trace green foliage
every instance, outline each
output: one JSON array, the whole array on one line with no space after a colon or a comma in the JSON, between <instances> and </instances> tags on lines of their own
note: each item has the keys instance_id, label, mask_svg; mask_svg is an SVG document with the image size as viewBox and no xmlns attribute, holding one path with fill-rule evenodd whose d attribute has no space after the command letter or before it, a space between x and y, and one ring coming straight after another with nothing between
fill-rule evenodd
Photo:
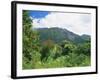
<instances>
[{"instance_id":1,"label":"green foliage","mask_svg":"<svg viewBox=\"0 0 100 80\"><path fill-rule=\"evenodd\" d=\"M69 40L64 37L65 35L62 36L62 35L59 34L59 35L57 38L56 36L58 35L58 29L56 30L55 31L56 27L54 30L49 29L46 31L45 29L45 31L43 30L42 34L46 34L42 37L45 37L46 40L42 40L42 43L41 40L40 32L37 30L33 30L32 27L32 20L29 18L28 11L25 11L24 9L23 14L23 59L22 57L23 61L23 65L22 63L23 69L30 69L47 68L56 68L60 67L58 68L65 67L73 67L90 66L91 64L91 60L90 58L91 54L90 50L91 46L90 39L80 43L73 43L73 42ZM53 31L53 32L49 34L48 31L50 31L48 30ZM71 35L74 33L70 33L71 38L71 40L73 36ZM85 35L84 37L88 38L87 39L89 38ZM56 38L55 40L54 37L56 37ZM55 34L52 33L55 32ZM75 34L74 36L76 36ZM59 41L60 39L60 43ZM47 32L47 35L46 33ZM45 36L46 35L48 36ZM63 40L62 38L63 37Z\"/></svg>"},{"instance_id":2,"label":"green foliage","mask_svg":"<svg viewBox=\"0 0 100 80\"><path fill-rule=\"evenodd\" d=\"M30 68L34 68L33 64L31 63L36 63L35 60L39 57L37 56L41 56L38 54L41 49L40 50L39 43L39 36L37 32L32 30L32 20L29 18L28 11L25 11L24 9L23 14L23 68L25 69Z\"/></svg>"},{"instance_id":3,"label":"green foliage","mask_svg":"<svg viewBox=\"0 0 100 80\"><path fill-rule=\"evenodd\" d=\"M90 56L91 51L90 50L91 46L90 43L91 45L90 41L86 41L85 43L78 45L77 46L76 52L80 54L84 54L88 56Z\"/></svg>"}]
</instances>

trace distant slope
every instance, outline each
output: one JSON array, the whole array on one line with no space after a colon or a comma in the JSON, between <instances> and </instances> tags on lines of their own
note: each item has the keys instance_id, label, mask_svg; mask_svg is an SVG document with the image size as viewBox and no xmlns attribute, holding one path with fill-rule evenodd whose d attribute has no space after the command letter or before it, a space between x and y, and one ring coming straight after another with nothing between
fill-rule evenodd
<instances>
[{"instance_id":1,"label":"distant slope","mask_svg":"<svg viewBox=\"0 0 100 80\"><path fill-rule=\"evenodd\" d=\"M56 27L52 28L40 28L36 29L39 33L40 34L40 38L41 42L42 42L49 39L54 41L55 42L59 43L60 42L64 40L66 40L70 41L74 43L82 43L89 38L90 38L90 36L84 35L80 36L72 32L65 29L60 28Z\"/></svg>"},{"instance_id":2,"label":"distant slope","mask_svg":"<svg viewBox=\"0 0 100 80\"><path fill-rule=\"evenodd\" d=\"M83 34L81 37L82 37L82 39L86 40L90 40L91 39L90 35Z\"/></svg>"}]
</instances>

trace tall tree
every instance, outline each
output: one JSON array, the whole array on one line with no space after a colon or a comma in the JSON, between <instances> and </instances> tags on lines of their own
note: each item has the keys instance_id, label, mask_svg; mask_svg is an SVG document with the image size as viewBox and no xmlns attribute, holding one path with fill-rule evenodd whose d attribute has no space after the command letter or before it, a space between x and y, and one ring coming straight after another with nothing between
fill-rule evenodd
<instances>
[{"instance_id":1,"label":"tall tree","mask_svg":"<svg viewBox=\"0 0 100 80\"><path fill-rule=\"evenodd\" d=\"M36 45L38 44L38 40L39 40L37 33L37 32L32 30L32 20L29 16L28 11L24 10L23 13L23 56L27 58L29 60L31 60L31 55L33 51L34 48L37 49Z\"/></svg>"}]
</instances>

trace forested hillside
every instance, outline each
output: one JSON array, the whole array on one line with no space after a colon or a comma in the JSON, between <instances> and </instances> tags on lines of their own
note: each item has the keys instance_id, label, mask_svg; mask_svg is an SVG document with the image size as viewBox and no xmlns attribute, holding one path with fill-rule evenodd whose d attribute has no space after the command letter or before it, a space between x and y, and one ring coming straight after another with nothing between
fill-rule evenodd
<instances>
[{"instance_id":1,"label":"forested hillside","mask_svg":"<svg viewBox=\"0 0 100 80\"><path fill-rule=\"evenodd\" d=\"M38 28L33 31L37 31L38 32L40 37L40 41L42 42L49 39L52 40L57 43L62 42L60 41L67 40L73 42L71 43L76 43L77 44L87 42L85 41L90 40L90 36L85 34L81 36L72 32L65 29L60 28L56 27L52 28ZM44 38L44 36L45 36L45 37Z\"/></svg>"},{"instance_id":2,"label":"forested hillside","mask_svg":"<svg viewBox=\"0 0 100 80\"><path fill-rule=\"evenodd\" d=\"M71 32L67 30L55 27L56 28L47 28L35 29L34 31L34 25L32 27L32 21L29 16L27 11L24 10L23 13L23 56L22 60L23 64L22 63L23 69L30 69L47 68L52 68L69 67L77 67L90 66L91 64L90 57L91 59L91 45L90 36L88 35L84 35L80 36ZM34 19L33 22L34 23Z\"/></svg>"}]
</instances>

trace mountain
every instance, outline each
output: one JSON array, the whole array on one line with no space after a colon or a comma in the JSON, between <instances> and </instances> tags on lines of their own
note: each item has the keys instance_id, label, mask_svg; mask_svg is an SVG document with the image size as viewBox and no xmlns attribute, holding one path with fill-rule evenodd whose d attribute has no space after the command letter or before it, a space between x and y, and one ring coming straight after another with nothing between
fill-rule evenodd
<instances>
[{"instance_id":1,"label":"mountain","mask_svg":"<svg viewBox=\"0 0 100 80\"><path fill-rule=\"evenodd\" d=\"M91 40L90 35L83 34L81 37L82 37L82 39L86 40L90 40L90 38Z\"/></svg>"},{"instance_id":2,"label":"mountain","mask_svg":"<svg viewBox=\"0 0 100 80\"><path fill-rule=\"evenodd\" d=\"M60 41L66 40L70 41L74 43L82 43L86 40L88 40L86 39L91 37L87 35L85 35L85 34L81 36L76 34L72 32L67 30L68 29L57 28L59 27L56 27L52 28L37 28L36 30L39 32L40 36L40 41L42 42L46 40L52 40L57 43L62 42Z\"/></svg>"}]
</instances>

